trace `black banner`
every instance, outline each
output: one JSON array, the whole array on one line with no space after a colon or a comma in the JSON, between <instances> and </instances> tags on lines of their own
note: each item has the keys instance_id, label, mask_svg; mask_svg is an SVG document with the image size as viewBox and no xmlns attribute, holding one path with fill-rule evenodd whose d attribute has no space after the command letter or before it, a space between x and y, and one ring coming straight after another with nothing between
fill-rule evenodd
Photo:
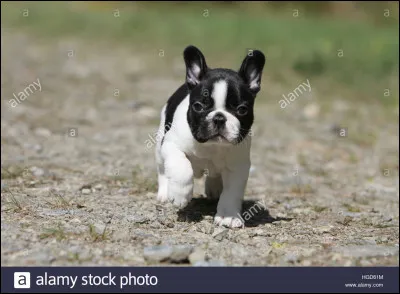
<instances>
[{"instance_id":1,"label":"black banner","mask_svg":"<svg viewBox=\"0 0 400 294\"><path fill-rule=\"evenodd\" d=\"M99 293L103 292L120 293L204 293L212 292L223 293L289 293L399 293L399 267L347 267L343 268L315 267L185 267L2 267L1 280L2 293Z\"/></svg>"}]
</instances>

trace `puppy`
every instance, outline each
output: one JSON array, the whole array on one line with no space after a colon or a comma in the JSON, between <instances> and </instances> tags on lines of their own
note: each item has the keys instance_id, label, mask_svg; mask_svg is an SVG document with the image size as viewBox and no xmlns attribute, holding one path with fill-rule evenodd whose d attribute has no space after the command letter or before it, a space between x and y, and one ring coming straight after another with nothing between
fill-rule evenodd
<instances>
[{"instance_id":1,"label":"puppy","mask_svg":"<svg viewBox=\"0 0 400 294\"><path fill-rule=\"evenodd\" d=\"M169 99L161 112L161 119L156 147L156 158L158 174L158 192L157 199L162 202L171 202L176 206L182 208L186 206L193 196L194 177L201 178L206 172L205 193L207 197L218 200L217 213L214 219L215 224L227 227L244 227L240 216L244 194L249 174L250 164L251 129L254 118L253 108L256 95L260 89L261 78L266 58L262 52L255 50L249 53L245 58L238 72L228 69L217 68L213 69L209 68L201 51L192 45L185 49L183 54L186 67L186 81Z\"/></svg>"}]
</instances>

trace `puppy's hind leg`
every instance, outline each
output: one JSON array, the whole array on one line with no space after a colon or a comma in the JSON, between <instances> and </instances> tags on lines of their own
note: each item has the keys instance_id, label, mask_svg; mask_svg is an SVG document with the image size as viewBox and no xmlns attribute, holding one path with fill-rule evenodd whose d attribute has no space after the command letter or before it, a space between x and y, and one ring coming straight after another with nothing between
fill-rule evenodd
<instances>
[{"instance_id":1,"label":"puppy's hind leg","mask_svg":"<svg viewBox=\"0 0 400 294\"><path fill-rule=\"evenodd\" d=\"M215 200L216 201L219 199L223 189L223 184L221 175L217 175L213 176L208 175L206 176L205 185L205 193L207 197L211 200Z\"/></svg>"}]
</instances>

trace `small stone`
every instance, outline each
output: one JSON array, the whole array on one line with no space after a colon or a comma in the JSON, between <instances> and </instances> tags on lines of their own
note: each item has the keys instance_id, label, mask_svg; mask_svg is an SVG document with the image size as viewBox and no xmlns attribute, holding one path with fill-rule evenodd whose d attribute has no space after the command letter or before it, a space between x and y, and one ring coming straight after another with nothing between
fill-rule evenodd
<instances>
[{"instance_id":1,"label":"small stone","mask_svg":"<svg viewBox=\"0 0 400 294\"><path fill-rule=\"evenodd\" d=\"M44 169L34 166L29 169L33 176L37 177L41 177L45 175L45 173L46 173Z\"/></svg>"},{"instance_id":2,"label":"small stone","mask_svg":"<svg viewBox=\"0 0 400 294\"><path fill-rule=\"evenodd\" d=\"M131 216L127 217L127 220L130 222L141 224L147 223L151 220L149 218L145 216L140 216L140 215L138 216Z\"/></svg>"},{"instance_id":3,"label":"small stone","mask_svg":"<svg viewBox=\"0 0 400 294\"><path fill-rule=\"evenodd\" d=\"M31 188L34 187L35 187L36 183L35 181L31 181L26 185Z\"/></svg>"},{"instance_id":4,"label":"small stone","mask_svg":"<svg viewBox=\"0 0 400 294\"><path fill-rule=\"evenodd\" d=\"M365 237L364 239L363 237L364 244L367 245L376 245L376 242L374 237Z\"/></svg>"},{"instance_id":5,"label":"small stone","mask_svg":"<svg viewBox=\"0 0 400 294\"><path fill-rule=\"evenodd\" d=\"M193 251L193 247L188 245L178 245L173 247L173 251L170 257L171 262L175 262L179 263L188 260L189 256Z\"/></svg>"},{"instance_id":6,"label":"small stone","mask_svg":"<svg viewBox=\"0 0 400 294\"><path fill-rule=\"evenodd\" d=\"M43 147L39 144L33 144L25 143L24 146L24 148L32 150L37 152L41 152L43 149Z\"/></svg>"},{"instance_id":7,"label":"small stone","mask_svg":"<svg viewBox=\"0 0 400 294\"><path fill-rule=\"evenodd\" d=\"M118 230L114 232L113 231L112 237L114 240L119 241L128 241L130 238L129 230Z\"/></svg>"},{"instance_id":8,"label":"small stone","mask_svg":"<svg viewBox=\"0 0 400 294\"><path fill-rule=\"evenodd\" d=\"M94 227L94 231L98 234L101 235L103 234L106 227L104 224L96 224L92 227Z\"/></svg>"},{"instance_id":9,"label":"small stone","mask_svg":"<svg viewBox=\"0 0 400 294\"><path fill-rule=\"evenodd\" d=\"M265 230L261 229L257 229L254 233L255 236L268 236L268 234Z\"/></svg>"},{"instance_id":10,"label":"small stone","mask_svg":"<svg viewBox=\"0 0 400 294\"><path fill-rule=\"evenodd\" d=\"M392 217L385 217L383 220L383 222L391 222L392 221Z\"/></svg>"},{"instance_id":11,"label":"small stone","mask_svg":"<svg viewBox=\"0 0 400 294\"><path fill-rule=\"evenodd\" d=\"M285 262L290 263L294 263L298 260L298 256L296 254L292 253L287 253L284 258Z\"/></svg>"},{"instance_id":12,"label":"small stone","mask_svg":"<svg viewBox=\"0 0 400 294\"><path fill-rule=\"evenodd\" d=\"M49 137L52 135L51 131L45 128L38 128L36 129L35 130L35 134L39 136L48 138Z\"/></svg>"},{"instance_id":13,"label":"small stone","mask_svg":"<svg viewBox=\"0 0 400 294\"><path fill-rule=\"evenodd\" d=\"M205 261L206 253L205 254L204 250L197 248L189 255L189 261L192 265L198 262L202 262Z\"/></svg>"},{"instance_id":14,"label":"small stone","mask_svg":"<svg viewBox=\"0 0 400 294\"><path fill-rule=\"evenodd\" d=\"M162 262L166 260L171 256L173 252L173 248L171 246L161 245L160 246L156 246L148 247L144 248L144 257L147 261L152 262Z\"/></svg>"},{"instance_id":15,"label":"small stone","mask_svg":"<svg viewBox=\"0 0 400 294\"><path fill-rule=\"evenodd\" d=\"M227 235L229 231L228 229L217 229L217 231L216 229L212 235L212 237L218 241L222 241Z\"/></svg>"},{"instance_id":16,"label":"small stone","mask_svg":"<svg viewBox=\"0 0 400 294\"><path fill-rule=\"evenodd\" d=\"M322 233L327 233L332 232L330 231L334 228L331 226L321 226L323 227L316 228L315 231L317 233L324 234Z\"/></svg>"},{"instance_id":17,"label":"small stone","mask_svg":"<svg viewBox=\"0 0 400 294\"><path fill-rule=\"evenodd\" d=\"M101 184L96 184L94 187L94 189L98 190L102 190L103 189L103 185Z\"/></svg>"},{"instance_id":18,"label":"small stone","mask_svg":"<svg viewBox=\"0 0 400 294\"><path fill-rule=\"evenodd\" d=\"M92 253L94 254L92 255L98 256L102 256L103 254L103 250L99 248L94 248L96 249L93 249Z\"/></svg>"},{"instance_id":19,"label":"small stone","mask_svg":"<svg viewBox=\"0 0 400 294\"><path fill-rule=\"evenodd\" d=\"M193 266L200 267L222 267L226 266L224 262L220 261L200 261L193 264Z\"/></svg>"},{"instance_id":20,"label":"small stone","mask_svg":"<svg viewBox=\"0 0 400 294\"><path fill-rule=\"evenodd\" d=\"M308 105L304 108L303 113L304 117L308 119L313 119L317 117L320 111L320 107L316 104L314 103L309 105Z\"/></svg>"},{"instance_id":21,"label":"small stone","mask_svg":"<svg viewBox=\"0 0 400 294\"><path fill-rule=\"evenodd\" d=\"M399 248L376 245L362 245L364 246L348 245L350 246L346 246L333 248L333 251L341 254L346 257L361 258L380 256L387 256L393 254L398 254L398 249Z\"/></svg>"},{"instance_id":22,"label":"small stone","mask_svg":"<svg viewBox=\"0 0 400 294\"><path fill-rule=\"evenodd\" d=\"M388 243L389 238L386 236L381 236L380 238L380 242L386 243L387 241Z\"/></svg>"},{"instance_id":23,"label":"small stone","mask_svg":"<svg viewBox=\"0 0 400 294\"><path fill-rule=\"evenodd\" d=\"M82 189L82 191L81 191L83 195L87 195L91 193L91 189Z\"/></svg>"},{"instance_id":24,"label":"small stone","mask_svg":"<svg viewBox=\"0 0 400 294\"><path fill-rule=\"evenodd\" d=\"M77 218L73 218L75 219L70 220L70 223L76 225L81 224L81 221Z\"/></svg>"}]
</instances>

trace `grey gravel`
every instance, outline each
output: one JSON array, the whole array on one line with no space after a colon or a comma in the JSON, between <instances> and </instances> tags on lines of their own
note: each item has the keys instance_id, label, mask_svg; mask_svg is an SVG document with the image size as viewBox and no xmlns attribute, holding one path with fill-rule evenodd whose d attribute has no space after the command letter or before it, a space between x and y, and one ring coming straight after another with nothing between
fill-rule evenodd
<instances>
[{"instance_id":1,"label":"grey gravel","mask_svg":"<svg viewBox=\"0 0 400 294\"><path fill-rule=\"evenodd\" d=\"M212 235L213 238L218 241L221 241L227 237L229 230L227 229L216 229Z\"/></svg>"},{"instance_id":2,"label":"grey gravel","mask_svg":"<svg viewBox=\"0 0 400 294\"><path fill-rule=\"evenodd\" d=\"M399 219L398 118L390 115L390 111L368 103L353 103L337 88L326 89L331 83L319 84L319 79L309 77L312 88L313 102L300 98L284 109L280 108L277 99L293 89L278 81L271 82L267 74L256 103L251 158L252 166L244 199L244 211L258 202L265 203L265 209L260 210L240 229L219 228L212 222L217 208L201 197L204 187L197 181L195 197L186 209L179 210L171 205L156 203L157 175L154 154L154 143L148 140L157 132L160 111L168 96L182 84L183 59L179 58L179 70L171 75L171 65L153 52L145 52L116 43L109 44L64 37L40 40L20 31L4 32L2 56L13 56L2 60L1 79L9 81L2 86L1 110L2 157L1 206L1 261L3 266L146 266L150 265L241 266L398 266ZM43 87L13 109L8 101L12 94L20 91L39 77ZM333 125L343 126L351 130L348 137L340 138L328 128ZM72 47L78 54L68 60L64 53ZM77 128L77 138L66 134L70 128ZM340 101L339 110L329 108L331 102ZM381 169L390 169L389 177L383 174ZM171 52L167 56L179 56L179 51ZM121 93L114 97L115 88ZM293 78L292 86L299 83Z\"/></svg>"},{"instance_id":3,"label":"grey gravel","mask_svg":"<svg viewBox=\"0 0 400 294\"><path fill-rule=\"evenodd\" d=\"M213 261L201 261L197 262L192 266L201 267L223 267L227 265L223 262L221 261L217 261L211 260Z\"/></svg>"},{"instance_id":4,"label":"grey gravel","mask_svg":"<svg viewBox=\"0 0 400 294\"><path fill-rule=\"evenodd\" d=\"M177 245L173 246L167 245L156 246L148 247L144 248L144 257L147 261L152 262L164 262L166 261L176 263L180 263L188 260L189 256L193 251L193 247L185 245Z\"/></svg>"}]
</instances>

